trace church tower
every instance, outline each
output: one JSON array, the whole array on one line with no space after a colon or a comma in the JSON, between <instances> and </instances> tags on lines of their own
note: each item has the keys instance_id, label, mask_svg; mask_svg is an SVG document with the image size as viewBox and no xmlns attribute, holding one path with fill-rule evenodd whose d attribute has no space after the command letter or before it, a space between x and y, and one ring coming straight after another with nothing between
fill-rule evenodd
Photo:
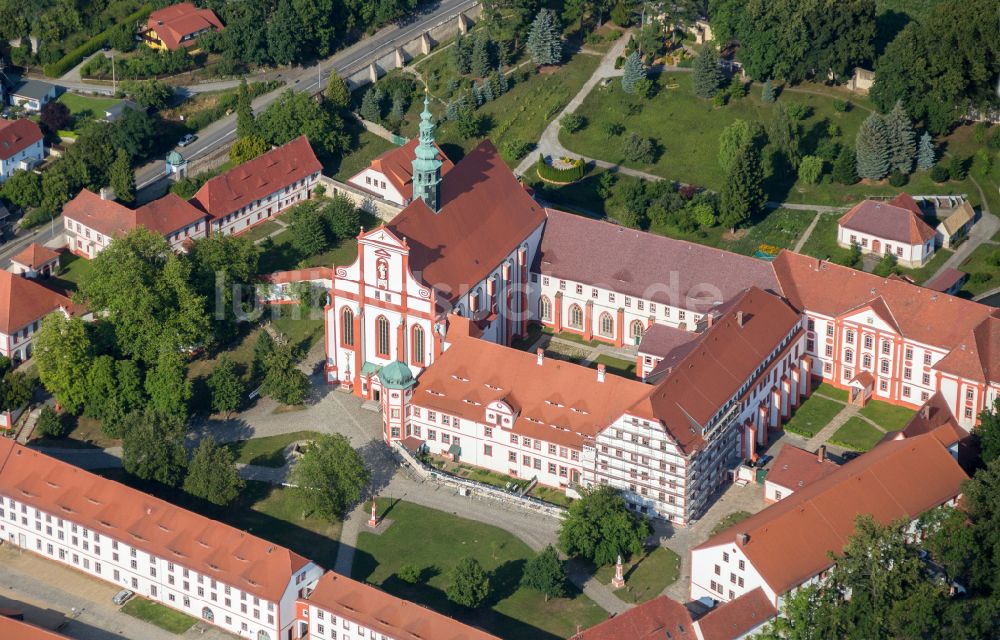
<instances>
[{"instance_id":1,"label":"church tower","mask_svg":"<svg viewBox=\"0 0 1000 640\"><path fill-rule=\"evenodd\" d=\"M429 108L429 99L425 92L424 106L419 127L419 142L415 150L415 158L412 163L413 196L424 200L428 207L437 213L440 207L440 187L442 162L439 157L439 152L434 142L434 125Z\"/></svg>"}]
</instances>

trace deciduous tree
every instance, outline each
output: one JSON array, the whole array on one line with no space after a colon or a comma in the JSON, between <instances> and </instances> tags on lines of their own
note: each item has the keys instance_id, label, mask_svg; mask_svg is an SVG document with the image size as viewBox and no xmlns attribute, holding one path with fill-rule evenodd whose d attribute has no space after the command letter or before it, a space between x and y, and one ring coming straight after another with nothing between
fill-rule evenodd
<instances>
[{"instance_id":1,"label":"deciduous tree","mask_svg":"<svg viewBox=\"0 0 1000 640\"><path fill-rule=\"evenodd\" d=\"M765 140L764 130L758 122L737 119L724 128L719 138L719 162L723 171L727 173L732 169L741 150L744 146L749 144L759 149Z\"/></svg>"},{"instance_id":2,"label":"deciduous tree","mask_svg":"<svg viewBox=\"0 0 1000 640\"><path fill-rule=\"evenodd\" d=\"M478 607L489 597L491 591L490 576L477 560L469 556L459 561L449 572L449 583L446 589L446 594L449 600L470 609Z\"/></svg>"},{"instance_id":3,"label":"deciduous tree","mask_svg":"<svg viewBox=\"0 0 1000 640\"><path fill-rule=\"evenodd\" d=\"M314 200L296 205L285 217L289 222L289 233L291 237L291 242L298 255L304 259L318 254L325 250L330 244L323 218L319 208L318 202Z\"/></svg>"},{"instance_id":4,"label":"deciduous tree","mask_svg":"<svg viewBox=\"0 0 1000 640\"><path fill-rule=\"evenodd\" d=\"M327 520L336 521L344 515L350 506L360 500L362 492L371 477L358 451L352 448L348 439L341 434L322 434L306 447L301 458L292 470L293 491L308 511Z\"/></svg>"},{"instance_id":5,"label":"deciduous tree","mask_svg":"<svg viewBox=\"0 0 1000 640\"><path fill-rule=\"evenodd\" d=\"M330 74L327 86L324 92L325 98L338 108L345 108L349 106L350 100L350 91L346 81L334 70Z\"/></svg>"},{"instance_id":6,"label":"deciduous tree","mask_svg":"<svg viewBox=\"0 0 1000 640\"><path fill-rule=\"evenodd\" d=\"M296 365L291 346L286 343L274 344L274 349L267 357L265 361L265 372L261 388L261 393L285 405L299 405L304 402L308 393L310 386L309 378Z\"/></svg>"},{"instance_id":7,"label":"deciduous tree","mask_svg":"<svg viewBox=\"0 0 1000 640\"><path fill-rule=\"evenodd\" d=\"M766 202L766 197L763 187L763 173L761 167L760 154L749 144L742 147L731 170L726 176L726 180L720 195L720 223L732 229L749 219L762 210Z\"/></svg>"},{"instance_id":8,"label":"deciduous tree","mask_svg":"<svg viewBox=\"0 0 1000 640\"><path fill-rule=\"evenodd\" d=\"M183 421L169 415L149 409L145 411L132 413L126 420L122 445L123 450L122 463L125 471L142 479L152 480L168 486L176 486L181 482L187 463L187 455L184 445L185 433Z\"/></svg>"},{"instance_id":9,"label":"deciduous tree","mask_svg":"<svg viewBox=\"0 0 1000 640\"><path fill-rule=\"evenodd\" d=\"M209 436L202 440L195 450L188 466L183 488L185 492L217 505L223 506L232 503L239 495L245 485L237 467L231 450L216 444L213 438Z\"/></svg>"},{"instance_id":10,"label":"deciduous tree","mask_svg":"<svg viewBox=\"0 0 1000 640\"><path fill-rule=\"evenodd\" d=\"M210 375L207 382L211 393L211 399L212 409L218 413L225 413L227 420L232 413L238 409L241 403L245 388L233 362L226 356L222 356L217 362Z\"/></svg>"},{"instance_id":11,"label":"deciduous tree","mask_svg":"<svg viewBox=\"0 0 1000 640\"><path fill-rule=\"evenodd\" d=\"M187 369L183 356L175 350L163 348L155 365L149 371L145 380L145 386L149 399L149 407L159 413L183 422L187 416L187 404L191 396L191 382L187 377Z\"/></svg>"},{"instance_id":12,"label":"deciduous tree","mask_svg":"<svg viewBox=\"0 0 1000 640\"><path fill-rule=\"evenodd\" d=\"M551 597L560 597L566 594L566 573L564 565L553 546L549 545L529 560L525 565L521 581L523 585L543 593L546 601Z\"/></svg>"},{"instance_id":13,"label":"deciduous tree","mask_svg":"<svg viewBox=\"0 0 1000 640\"><path fill-rule=\"evenodd\" d=\"M68 127L72 120L72 117L69 109L64 103L54 100L52 100L43 105L40 112L40 122L46 130L53 134Z\"/></svg>"},{"instance_id":14,"label":"deciduous tree","mask_svg":"<svg viewBox=\"0 0 1000 640\"><path fill-rule=\"evenodd\" d=\"M619 491L608 486L602 485L588 492L571 504L567 517L562 521L559 531L559 545L565 553L590 560L599 566L613 563L619 554L632 554L641 552L644 540L651 534L651 528L647 520L630 510Z\"/></svg>"},{"instance_id":15,"label":"deciduous tree","mask_svg":"<svg viewBox=\"0 0 1000 640\"><path fill-rule=\"evenodd\" d=\"M46 438L59 438L64 435L65 429L62 421L59 415L52 406L48 404L44 404L41 409L35 425L35 433L41 437Z\"/></svg>"},{"instance_id":16,"label":"deciduous tree","mask_svg":"<svg viewBox=\"0 0 1000 640\"><path fill-rule=\"evenodd\" d=\"M980 448L980 456L983 463L987 464L1000 457L1000 399L994 400L993 407L986 407L979 415L980 423L975 428L974 432L977 437Z\"/></svg>"},{"instance_id":17,"label":"deciduous tree","mask_svg":"<svg viewBox=\"0 0 1000 640\"><path fill-rule=\"evenodd\" d=\"M259 156L271 149L271 146L262 138L253 134L238 138L231 146L229 152L229 157L232 163L236 165L242 164Z\"/></svg>"},{"instance_id":18,"label":"deciduous tree","mask_svg":"<svg viewBox=\"0 0 1000 640\"><path fill-rule=\"evenodd\" d=\"M122 149L118 149L116 157L109 170L109 174L110 186L113 191L116 198L123 203L130 204L135 201L135 192L136 188L135 179L135 174L133 170L127 153Z\"/></svg>"},{"instance_id":19,"label":"deciduous tree","mask_svg":"<svg viewBox=\"0 0 1000 640\"><path fill-rule=\"evenodd\" d=\"M237 127L237 138L240 139L256 134L256 121L252 107L252 100L246 79L247 78L243 77L240 84L237 95L236 115Z\"/></svg>"},{"instance_id":20,"label":"deciduous tree","mask_svg":"<svg viewBox=\"0 0 1000 640\"><path fill-rule=\"evenodd\" d=\"M58 403L67 411L74 414L78 413L87 401L87 374L93 362L92 346L87 334L86 326L79 317L66 317L62 312L56 311L46 316L42 321L39 331L35 334L33 342L33 360L41 381L45 388L54 395Z\"/></svg>"}]
</instances>

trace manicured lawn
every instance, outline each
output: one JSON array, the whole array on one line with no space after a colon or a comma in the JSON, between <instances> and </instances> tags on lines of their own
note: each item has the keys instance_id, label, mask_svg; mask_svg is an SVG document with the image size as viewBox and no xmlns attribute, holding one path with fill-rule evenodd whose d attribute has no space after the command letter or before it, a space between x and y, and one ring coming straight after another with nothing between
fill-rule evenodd
<instances>
[{"instance_id":1,"label":"manicured lawn","mask_svg":"<svg viewBox=\"0 0 1000 640\"><path fill-rule=\"evenodd\" d=\"M549 327L543 326L542 331L543 333L569 341L588 346L598 346L604 344L599 341L595 340L585 340L581 335L570 332L555 332Z\"/></svg>"},{"instance_id":2,"label":"manicured lawn","mask_svg":"<svg viewBox=\"0 0 1000 640\"><path fill-rule=\"evenodd\" d=\"M971 124L956 128L948 137L943 140L944 152L966 158L971 158L982 146L974 140L974 128ZM993 215L1000 215L1000 161L994 151L989 151L993 159L993 167L987 176L976 174L972 176L983 190L986 201ZM979 192L973 187L968 187L969 199L975 203L979 200ZM999 126L994 125L987 132L987 141L994 133Z\"/></svg>"},{"instance_id":3,"label":"manicured lawn","mask_svg":"<svg viewBox=\"0 0 1000 640\"><path fill-rule=\"evenodd\" d=\"M363 532L359 534L352 576L375 585L392 594L418 603L504 638L527 638L543 640L570 637L579 626L586 628L606 618L607 613L574 589L569 597L553 599L546 603L540 593L521 587L520 582L524 563L534 554L525 544L504 530L405 502L380 499L377 510L394 523L381 536ZM464 557L474 557L491 574L491 595L483 606L473 611L451 603L445 595L451 568ZM412 564L421 570L421 582L411 585L398 578L397 573L403 564Z\"/></svg>"},{"instance_id":4,"label":"manicured lawn","mask_svg":"<svg viewBox=\"0 0 1000 640\"><path fill-rule=\"evenodd\" d=\"M846 261L850 255L850 250L839 246L836 242L839 214L823 214L820 218L809 237L804 244L801 253L818 258L831 260L835 262L842 263Z\"/></svg>"},{"instance_id":5,"label":"manicured lawn","mask_svg":"<svg viewBox=\"0 0 1000 640\"><path fill-rule=\"evenodd\" d=\"M848 390L836 387L827 382L822 382L819 386L814 389L814 393L818 393L846 403L849 398L849 394Z\"/></svg>"},{"instance_id":6,"label":"manicured lawn","mask_svg":"<svg viewBox=\"0 0 1000 640\"><path fill-rule=\"evenodd\" d=\"M241 234L241 237L245 238L251 242L255 242L260 239L265 237L278 230L282 229L282 225L274 220L268 220L253 227L249 230Z\"/></svg>"},{"instance_id":7,"label":"manicured lawn","mask_svg":"<svg viewBox=\"0 0 1000 640\"><path fill-rule=\"evenodd\" d=\"M885 434L858 417L852 417L831 436L828 443L858 451L868 451L880 441Z\"/></svg>"},{"instance_id":8,"label":"manicured lawn","mask_svg":"<svg viewBox=\"0 0 1000 640\"><path fill-rule=\"evenodd\" d=\"M784 426L784 430L808 438L813 436L824 427L844 408L842 404L814 395L804 401L801 406L796 409L791 417Z\"/></svg>"},{"instance_id":9,"label":"manicured lawn","mask_svg":"<svg viewBox=\"0 0 1000 640\"><path fill-rule=\"evenodd\" d=\"M311 308L305 311L297 303L288 305L272 305L270 309L272 313L269 317L273 328L286 337L293 347L304 353L308 352L324 335L324 319L322 309Z\"/></svg>"},{"instance_id":10,"label":"manicured lawn","mask_svg":"<svg viewBox=\"0 0 1000 640\"><path fill-rule=\"evenodd\" d=\"M931 260L925 266L915 269L899 268L900 274L910 276L917 284L922 284L932 277L939 268L955 253L949 249L939 248Z\"/></svg>"},{"instance_id":11,"label":"manicured lawn","mask_svg":"<svg viewBox=\"0 0 1000 640\"><path fill-rule=\"evenodd\" d=\"M573 499L567 496L564 491L539 485L536 485L529 493L528 495L542 500L558 506L567 507L573 502Z\"/></svg>"},{"instance_id":12,"label":"manicured lawn","mask_svg":"<svg viewBox=\"0 0 1000 640\"><path fill-rule=\"evenodd\" d=\"M984 244L974 250L964 262L959 266L960 270L971 274L960 291L970 297L980 294L1000 286L1000 267L996 266L996 261L1000 261L1000 246Z\"/></svg>"},{"instance_id":13,"label":"manicured lawn","mask_svg":"<svg viewBox=\"0 0 1000 640\"><path fill-rule=\"evenodd\" d=\"M351 147L351 151L341 158L332 177L338 181L345 182L369 165L370 161L385 152L395 147L393 143L366 130L359 126L360 131L356 132L356 139Z\"/></svg>"},{"instance_id":14,"label":"manicured lawn","mask_svg":"<svg viewBox=\"0 0 1000 640\"><path fill-rule=\"evenodd\" d=\"M299 265L303 268L316 267L350 266L357 258L357 240L353 238L343 240L335 247L324 252L301 261ZM366 230L373 227L365 225Z\"/></svg>"},{"instance_id":15,"label":"manicured lawn","mask_svg":"<svg viewBox=\"0 0 1000 640\"><path fill-rule=\"evenodd\" d=\"M765 216L750 227L741 238L731 241L722 240L718 247L745 255L753 255L758 251L777 253L773 249L792 249L795 245L815 216L815 212L786 209L768 210Z\"/></svg>"},{"instance_id":16,"label":"manicured lawn","mask_svg":"<svg viewBox=\"0 0 1000 640\"><path fill-rule=\"evenodd\" d=\"M195 618L161 604L139 597L134 597L121 607L121 611L129 615L154 625L168 632L178 635L182 634L192 627L198 620Z\"/></svg>"},{"instance_id":17,"label":"manicured lawn","mask_svg":"<svg viewBox=\"0 0 1000 640\"><path fill-rule=\"evenodd\" d=\"M104 117L106 109L121 101L117 99L111 98L84 96L69 92L65 92L58 98L58 102L63 103L70 111L71 115L77 118L87 118L100 119Z\"/></svg>"},{"instance_id":18,"label":"manicured lawn","mask_svg":"<svg viewBox=\"0 0 1000 640\"><path fill-rule=\"evenodd\" d=\"M635 378L636 374L636 364L634 360L627 360L604 354L602 354L594 361L589 366L596 369L598 364L605 364L607 373L628 378Z\"/></svg>"},{"instance_id":19,"label":"manicured lawn","mask_svg":"<svg viewBox=\"0 0 1000 640\"><path fill-rule=\"evenodd\" d=\"M460 477L497 487L506 490L508 486L517 485L523 488L530 482L523 478L517 478L485 469L460 463L456 464L447 461L442 458L441 461L445 463L442 468L446 471Z\"/></svg>"},{"instance_id":20,"label":"manicured lawn","mask_svg":"<svg viewBox=\"0 0 1000 640\"><path fill-rule=\"evenodd\" d=\"M636 557L631 557L628 561L623 563L623 573L625 580L625 587L614 591L616 596L629 603L641 603L658 596L668 586L678 579L680 568L680 558L673 550L659 546L649 552ZM596 570L595 577L603 584L610 585L615 573L615 565L608 565Z\"/></svg>"},{"instance_id":21,"label":"manicured lawn","mask_svg":"<svg viewBox=\"0 0 1000 640\"><path fill-rule=\"evenodd\" d=\"M312 439L317 433L310 431L298 431L286 434L249 439L230 443L226 445L234 454L236 462L260 466L279 468L285 465L284 451L290 445L295 442Z\"/></svg>"},{"instance_id":22,"label":"manicured lawn","mask_svg":"<svg viewBox=\"0 0 1000 640\"><path fill-rule=\"evenodd\" d=\"M865 407L860 410L860 414L864 416L888 431L897 430L902 429L905 425L914 415L914 410L905 407L899 406L876 400L870 400Z\"/></svg>"},{"instance_id":23,"label":"manicured lawn","mask_svg":"<svg viewBox=\"0 0 1000 640\"><path fill-rule=\"evenodd\" d=\"M60 271L58 275L49 280L49 284L72 292L78 290L80 284L82 280L92 269L92 265L90 261L74 254L66 250L60 252Z\"/></svg>"},{"instance_id":24,"label":"manicured lawn","mask_svg":"<svg viewBox=\"0 0 1000 640\"><path fill-rule=\"evenodd\" d=\"M711 531L709 537L713 536L750 517L752 514L745 511L737 511L727 515L715 525Z\"/></svg>"},{"instance_id":25,"label":"manicured lawn","mask_svg":"<svg viewBox=\"0 0 1000 640\"><path fill-rule=\"evenodd\" d=\"M258 262L258 273L267 274L279 271L286 271L296 269L301 258L292 245L290 233L287 229L261 243L263 249Z\"/></svg>"}]
</instances>

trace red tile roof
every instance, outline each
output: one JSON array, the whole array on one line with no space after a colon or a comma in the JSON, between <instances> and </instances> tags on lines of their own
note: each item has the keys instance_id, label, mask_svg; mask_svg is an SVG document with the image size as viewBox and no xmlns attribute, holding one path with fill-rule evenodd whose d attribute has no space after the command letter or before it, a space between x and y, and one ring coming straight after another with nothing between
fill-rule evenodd
<instances>
[{"instance_id":1,"label":"red tile roof","mask_svg":"<svg viewBox=\"0 0 1000 640\"><path fill-rule=\"evenodd\" d=\"M33 625L6 617L0 616L0 638L11 640L66 640L67 636L52 632Z\"/></svg>"},{"instance_id":2,"label":"red tile roof","mask_svg":"<svg viewBox=\"0 0 1000 640\"><path fill-rule=\"evenodd\" d=\"M828 459L819 460L818 454L812 453L786 443L778 454L765 478L766 481L797 491L830 474L839 468L837 464Z\"/></svg>"},{"instance_id":3,"label":"red tile roof","mask_svg":"<svg viewBox=\"0 0 1000 640\"><path fill-rule=\"evenodd\" d=\"M51 249L35 243L31 243L28 247L13 257L12 261L29 268L34 269L55 260L59 260L59 254Z\"/></svg>"},{"instance_id":4,"label":"red tile roof","mask_svg":"<svg viewBox=\"0 0 1000 640\"><path fill-rule=\"evenodd\" d=\"M499 640L497 637L414 603L395 597L369 585L332 572L327 572L320 578L311 594L302 601L345 619L351 620L380 634L399 640Z\"/></svg>"},{"instance_id":5,"label":"red tile roof","mask_svg":"<svg viewBox=\"0 0 1000 640\"><path fill-rule=\"evenodd\" d=\"M648 299L656 302L704 312L754 286L767 290L777 290L777 282L768 262L697 244L621 227L614 224L548 208L548 218L535 267L544 275L605 287L624 295Z\"/></svg>"},{"instance_id":6,"label":"red tile roof","mask_svg":"<svg viewBox=\"0 0 1000 640\"><path fill-rule=\"evenodd\" d=\"M729 602L721 604L696 621L703 640L731 640L741 637L777 616L778 612L762 589L759 587Z\"/></svg>"},{"instance_id":7,"label":"red tile roof","mask_svg":"<svg viewBox=\"0 0 1000 640\"><path fill-rule=\"evenodd\" d=\"M181 41L183 37L210 28L217 30L222 30L223 26L216 14L211 9L199 9L187 1L152 12L147 21L147 29L155 31L159 38L169 50L176 50L180 45L187 46L193 46L197 40Z\"/></svg>"},{"instance_id":8,"label":"red tile roof","mask_svg":"<svg viewBox=\"0 0 1000 640\"><path fill-rule=\"evenodd\" d=\"M255 201L270 195L298 181L320 171L322 166L304 135L207 181L190 201L214 218L223 217Z\"/></svg>"},{"instance_id":9,"label":"red tile roof","mask_svg":"<svg viewBox=\"0 0 1000 640\"><path fill-rule=\"evenodd\" d=\"M839 219L839 223L842 227L884 239L911 245L923 244L935 236L935 231L923 219L919 208L912 199L907 196L908 202L900 196L889 203L877 200L865 200L856 205Z\"/></svg>"},{"instance_id":10,"label":"red tile roof","mask_svg":"<svg viewBox=\"0 0 1000 640\"><path fill-rule=\"evenodd\" d=\"M857 514L870 514L883 524L902 517L915 518L926 511L949 501L959 495L962 484L968 477L951 455L931 433L910 438L884 442L823 478L694 547L693 551L724 545L739 546L738 533L749 536L740 549L772 590L781 595L819 573L831 565L827 552L840 553L854 529Z\"/></svg>"},{"instance_id":11,"label":"red tile roof","mask_svg":"<svg viewBox=\"0 0 1000 640\"><path fill-rule=\"evenodd\" d=\"M968 275L956 269L948 267L944 269L934 277L924 283L923 287L940 292L946 291L955 285Z\"/></svg>"},{"instance_id":12,"label":"red tile roof","mask_svg":"<svg viewBox=\"0 0 1000 640\"><path fill-rule=\"evenodd\" d=\"M1000 314L996 309L974 302L939 293L896 279L884 278L788 251L782 251L772 264L779 281L782 293L796 308L831 317L843 316L848 310L858 308L880 298L904 337L924 344L946 349L951 349L969 336L972 330L991 314Z\"/></svg>"},{"instance_id":13,"label":"red tile roof","mask_svg":"<svg viewBox=\"0 0 1000 640\"><path fill-rule=\"evenodd\" d=\"M958 375L964 378L981 382L1000 383L1000 318L988 317L976 326L943 358L934 365L935 370Z\"/></svg>"},{"instance_id":14,"label":"red tile roof","mask_svg":"<svg viewBox=\"0 0 1000 640\"><path fill-rule=\"evenodd\" d=\"M4 270L0 270L0 333L11 335L51 312L61 307L72 313L79 310L68 297L60 294L33 280L18 276Z\"/></svg>"},{"instance_id":15,"label":"red tile roof","mask_svg":"<svg viewBox=\"0 0 1000 640\"><path fill-rule=\"evenodd\" d=\"M327 267L312 267L296 270L274 272L261 277L262 280L271 284L281 284L317 280L328 280L332 281L334 278L334 272L333 268Z\"/></svg>"},{"instance_id":16,"label":"red tile roof","mask_svg":"<svg viewBox=\"0 0 1000 640\"><path fill-rule=\"evenodd\" d=\"M943 396L940 392L935 392L919 409L899 433L907 439L927 433L932 433L945 447L950 446L962 439L966 432L959 427L951 410Z\"/></svg>"},{"instance_id":17,"label":"red tile roof","mask_svg":"<svg viewBox=\"0 0 1000 640\"><path fill-rule=\"evenodd\" d=\"M101 477L17 444L10 439L0 439L0 493L77 523L97 532L272 602L279 601L290 582L293 574L309 564L308 560L284 548L245 532L186 510L116 482Z\"/></svg>"},{"instance_id":18,"label":"red tile roof","mask_svg":"<svg viewBox=\"0 0 1000 640\"><path fill-rule=\"evenodd\" d=\"M483 423L488 404L501 399L519 414L513 425L513 431L522 435L568 446L580 447L585 440L595 436L651 391L651 386L607 373L604 382L597 381L597 370L546 356L538 366L536 355L470 337L456 337L449 348L419 378L413 397L413 404ZM448 333L449 340L453 339L453 332Z\"/></svg>"},{"instance_id":19,"label":"red tile roof","mask_svg":"<svg viewBox=\"0 0 1000 640\"><path fill-rule=\"evenodd\" d=\"M697 640L697 636L690 613L685 606L662 594L654 599L639 605L572 636L570 640Z\"/></svg>"},{"instance_id":20,"label":"red tile roof","mask_svg":"<svg viewBox=\"0 0 1000 640\"><path fill-rule=\"evenodd\" d=\"M387 228L398 237L406 240L410 248L409 266L426 285L436 288L440 298L455 301L470 287L480 282L546 220L544 211L526 192L502 159L493 144L487 140L482 142L445 175L441 184L441 208L436 214L420 199L416 199L394 218Z\"/></svg>"},{"instance_id":21,"label":"red tile roof","mask_svg":"<svg viewBox=\"0 0 1000 640\"><path fill-rule=\"evenodd\" d=\"M669 359L674 354L680 351L684 351L684 347L693 345L700 337L697 333L661 324L653 324L642 336L638 349L638 353Z\"/></svg>"},{"instance_id":22,"label":"red tile roof","mask_svg":"<svg viewBox=\"0 0 1000 640\"><path fill-rule=\"evenodd\" d=\"M415 158L415 149L420 139L414 138L404 145L388 150L370 162L371 168L385 175L394 188L407 200L412 199L412 162ZM439 150L438 159L442 161L441 172L443 176L455 166L447 157L437 144Z\"/></svg>"},{"instance_id":23,"label":"red tile roof","mask_svg":"<svg viewBox=\"0 0 1000 640\"><path fill-rule=\"evenodd\" d=\"M7 160L33 144L42 140L42 133L38 125L33 121L24 118L12 121L0 120L0 160Z\"/></svg>"},{"instance_id":24,"label":"red tile roof","mask_svg":"<svg viewBox=\"0 0 1000 640\"><path fill-rule=\"evenodd\" d=\"M126 233L137 226L143 226L162 235L168 235L172 233L206 218L206 214L175 194L169 193L160 199L152 201L134 210L112 200L106 200L85 188L72 200L64 206L63 213L66 217L110 237L114 237Z\"/></svg>"},{"instance_id":25,"label":"red tile roof","mask_svg":"<svg viewBox=\"0 0 1000 640\"><path fill-rule=\"evenodd\" d=\"M660 421L682 450L688 452L698 449L704 443L699 426L704 427L725 403L736 394L760 364L800 322L800 315L780 298L753 286L733 302L728 311L701 334L698 341L646 398L631 407L629 413Z\"/></svg>"}]
</instances>

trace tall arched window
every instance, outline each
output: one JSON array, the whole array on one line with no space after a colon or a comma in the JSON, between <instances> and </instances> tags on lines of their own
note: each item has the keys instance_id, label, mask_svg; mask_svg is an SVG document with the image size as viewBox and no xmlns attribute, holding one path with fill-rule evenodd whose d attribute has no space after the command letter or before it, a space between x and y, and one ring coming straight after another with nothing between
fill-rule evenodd
<instances>
[{"instance_id":1,"label":"tall arched window","mask_svg":"<svg viewBox=\"0 0 1000 640\"><path fill-rule=\"evenodd\" d=\"M422 327L418 325L415 325L412 332L412 350L411 359L414 364L423 365L425 357L425 351L424 332Z\"/></svg>"},{"instance_id":2,"label":"tall arched window","mask_svg":"<svg viewBox=\"0 0 1000 640\"><path fill-rule=\"evenodd\" d=\"M266 631L262 630L261 629L258 633L257 640L271 640L269 635Z\"/></svg>"},{"instance_id":3,"label":"tall arched window","mask_svg":"<svg viewBox=\"0 0 1000 640\"><path fill-rule=\"evenodd\" d=\"M583 329L583 312L579 305L573 304L569 310L569 327L577 329Z\"/></svg>"},{"instance_id":4,"label":"tall arched window","mask_svg":"<svg viewBox=\"0 0 1000 640\"><path fill-rule=\"evenodd\" d=\"M539 315L541 320L546 321L552 321L552 309L550 300L546 297L542 296L539 301Z\"/></svg>"},{"instance_id":5,"label":"tall arched window","mask_svg":"<svg viewBox=\"0 0 1000 640\"><path fill-rule=\"evenodd\" d=\"M208 607L204 607L202 611L202 618L209 622L214 622L214 612Z\"/></svg>"},{"instance_id":6,"label":"tall arched window","mask_svg":"<svg viewBox=\"0 0 1000 640\"><path fill-rule=\"evenodd\" d=\"M605 312L600 316L599 327L600 336L611 338L614 334L614 323L612 317L609 313Z\"/></svg>"},{"instance_id":7,"label":"tall arched window","mask_svg":"<svg viewBox=\"0 0 1000 640\"><path fill-rule=\"evenodd\" d=\"M344 307L342 311L341 328L342 344L345 346L350 347L354 345L354 329L353 325L354 321L354 315L350 308Z\"/></svg>"},{"instance_id":8,"label":"tall arched window","mask_svg":"<svg viewBox=\"0 0 1000 640\"><path fill-rule=\"evenodd\" d=\"M644 326L641 320L636 320L631 323L630 330L630 337L637 341L643 337L644 333Z\"/></svg>"},{"instance_id":9,"label":"tall arched window","mask_svg":"<svg viewBox=\"0 0 1000 640\"><path fill-rule=\"evenodd\" d=\"M390 353L390 330L389 321L383 316L379 316L376 321L376 350L378 355L382 357L388 357Z\"/></svg>"}]
</instances>

